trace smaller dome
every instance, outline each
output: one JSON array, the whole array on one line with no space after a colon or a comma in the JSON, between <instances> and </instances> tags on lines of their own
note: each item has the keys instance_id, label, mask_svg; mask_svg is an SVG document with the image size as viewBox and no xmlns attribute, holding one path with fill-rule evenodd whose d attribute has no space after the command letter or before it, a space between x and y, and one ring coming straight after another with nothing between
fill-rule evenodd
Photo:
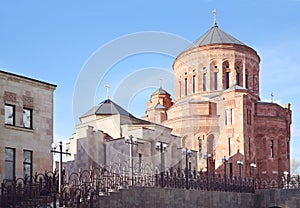
<instances>
[{"instance_id":1,"label":"smaller dome","mask_svg":"<svg viewBox=\"0 0 300 208\"><path fill-rule=\"evenodd\" d=\"M150 96L157 94L165 94L170 95L166 90L162 89L162 87L161 87Z\"/></svg>"}]
</instances>

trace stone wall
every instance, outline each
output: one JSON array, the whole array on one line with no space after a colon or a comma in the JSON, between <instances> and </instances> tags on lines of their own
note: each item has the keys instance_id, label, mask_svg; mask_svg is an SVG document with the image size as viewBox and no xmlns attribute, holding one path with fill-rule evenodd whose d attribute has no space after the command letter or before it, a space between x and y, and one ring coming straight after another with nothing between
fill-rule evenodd
<instances>
[{"instance_id":1,"label":"stone wall","mask_svg":"<svg viewBox=\"0 0 300 208\"><path fill-rule=\"evenodd\" d=\"M51 84L3 71L0 70L0 142L0 182L14 173L16 178L23 177L24 175L24 151L32 151L32 158L31 162L32 166L32 173L39 172L43 172L46 170L52 170L52 160L51 145L53 141L53 120L54 90L56 89L56 85ZM14 167L14 171L8 171L6 170L5 161L6 156L5 153L6 148L11 148L14 152L14 158L10 170ZM11 105L15 110L11 116L14 120L13 124L5 122L5 105ZM31 117L27 116L24 116L24 109L30 110ZM28 118L30 125L28 126L24 126L24 118ZM26 171L30 172L28 165Z\"/></svg>"},{"instance_id":2,"label":"stone wall","mask_svg":"<svg viewBox=\"0 0 300 208\"><path fill-rule=\"evenodd\" d=\"M165 189L150 187L132 187L134 188L120 190L119 192L111 193L110 192L110 196L103 196L100 201L98 207L109 208L132 208L136 207L151 208L161 208L165 207L180 208L195 208L199 207L203 208L218 207L235 208L239 207L248 208L256 207L255 203L257 198L256 194L241 193L225 192L217 192L192 190L178 189L173 189L163 188Z\"/></svg>"},{"instance_id":3,"label":"stone wall","mask_svg":"<svg viewBox=\"0 0 300 208\"><path fill-rule=\"evenodd\" d=\"M268 189L264 190L257 190L257 192L256 192L258 196L256 201L257 207L274 207L289 208L293 208L300 207L300 189Z\"/></svg>"},{"instance_id":4,"label":"stone wall","mask_svg":"<svg viewBox=\"0 0 300 208\"><path fill-rule=\"evenodd\" d=\"M255 194L246 193L224 192L203 191L195 190L176 189L148 187L132 187L130 188L121 190L117 192L110 193L110 196L103 196L99 202L98 206L105 208L133 208L138 207L149 208L147 207L156 208L162 208L166 207L179 208L212 208L224 207L229 208L236 208L240 207L245 208L269 208L273 207L284 208L293 208L300 207L300 193L299 189L275 189L257 190Z\"/></svg>"}]
</instances>

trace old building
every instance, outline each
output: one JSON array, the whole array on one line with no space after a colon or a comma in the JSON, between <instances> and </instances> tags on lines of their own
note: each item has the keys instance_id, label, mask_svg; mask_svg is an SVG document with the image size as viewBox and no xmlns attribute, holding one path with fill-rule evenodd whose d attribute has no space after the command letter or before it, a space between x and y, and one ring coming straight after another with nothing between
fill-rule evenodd
<instances>
[{"instance_id":1,"label":"old building","mask_svg":"<svg viewBox=\"0 0 300 208\"><path fill-rule=\"evenodd\" d=\"M36 172L43 172L46 170L52 170L52 153L50 153L51 145L53 141L53 93L56 88L56 85L3 71L0 71L0 133L0 182L4 179L12 179L15 177L29 177Z\"/></svg>"},{"instance_id":2,"label":"old building","mask_svg":"<svg viewBox=\"0 0 300 208\"><path fill-rule=\"evenodd\" d=\"M177 56L173 64L174 78L174 104L167 92L160 88L157 92L152 95L147 105L146 115L144 119L164 125L172 129L172 133L182 138L182 146L198 151L198 170L206 170L207 166L210 171L222 172L224 170L222 158L228 159L226 169L230 175L238 175L240 171L236 161L243 161L243 174L250 176L254 170L249 167L251 163L256 164L256 175L266 175L273 176L282 175L284 171L290 171L290 132L291 116L290 103L283 107L276 103L260 101L259 86L260 57L254 49L248 46L222 30L218 27L215 19L212 27L191 46Z\"/></svg>"}]
</instances>

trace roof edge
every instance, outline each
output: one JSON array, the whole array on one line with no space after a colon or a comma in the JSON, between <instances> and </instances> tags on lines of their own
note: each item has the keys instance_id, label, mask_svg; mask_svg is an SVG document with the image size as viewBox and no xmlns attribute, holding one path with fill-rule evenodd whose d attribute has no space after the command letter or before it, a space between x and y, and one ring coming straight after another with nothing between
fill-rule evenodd
<instances>
[{"instance_id":1,"label":"roof edge","mask_svg":"<svg viewBox=\"0 0 300 208\"><path fill-rule=\"evenodd\" d=\"M0 73L6 74L12 76L18 77L19 78L28 80L42 84L48 85L53 87L55 88L58 86L55 84L53 84L43 81L28 77L21 75L15 74L11 72L4 71L0 69Z\"/></svg>"}]
</instances>

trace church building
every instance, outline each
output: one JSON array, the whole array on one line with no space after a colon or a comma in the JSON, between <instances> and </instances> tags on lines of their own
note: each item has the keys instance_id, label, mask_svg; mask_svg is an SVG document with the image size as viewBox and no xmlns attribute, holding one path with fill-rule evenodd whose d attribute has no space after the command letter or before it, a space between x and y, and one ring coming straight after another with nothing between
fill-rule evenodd
<instances>
[{"instance_id":1,"label":"church building","mask_svg":"<svg viewBox=\"0 0 300 208\"><path fill-rule=\"evenodd\" d=\"M119 161L128 160L129 148L124 141L131 136L137 139L133 154L136 162L151 162L156 166L167 167L178 166L185 167L180 149L191 150L193 156L188 160L192 169L214 172L224 173L224 163L228 174L237 176L242 168L244 176L250 177L254 172L256 176L279 176L290 169L290 136L291 114L290 103L283 106L273 102L261 102L260 97L259 79L260 65L260 58L255 50L219 28L215 17L213 26L189 47L178 55L173 63L174 81L174 87L173 100L168 92L161 87L152 94L146 105L146 115L141 119L136 118L108 98L85 114L80 119L81 123L76 126L76 132L70 139L72 156L68 157L69 162L74 168L91 166L97 164L106 165ZM169 150L165 152L165 161L160 160L160 155L155 153L157 144L163 144ZM85 157L83 164L79 165L78 161Z\"/></svg>"},{"instance_id":2,"label":"church building","mask_svg":"<svg viewBox=\"0 0 300 208\"><path fill-rule=\"evenodd\" d=\"M223 163L227 164L226 171L231 175L239 175L239 165L243 165L243 173L249 177L254 170L257 176L267 175L271 176L282 175L284 171L290 171L290 135L291 115L290 104L286 104L284 108L275 102L260 102L259 85L260 58L255 50L219 28L215 19L212 27L188 48L177 56L173 64L174 80L174 101L170 99L170 94L160 88L156 93L152 94L147 106L146 115L144 119L164 125L172 129L172 134L182 137L182 146L197 151L198 170L224 171Z\"/></svg>"}]
</instances>

